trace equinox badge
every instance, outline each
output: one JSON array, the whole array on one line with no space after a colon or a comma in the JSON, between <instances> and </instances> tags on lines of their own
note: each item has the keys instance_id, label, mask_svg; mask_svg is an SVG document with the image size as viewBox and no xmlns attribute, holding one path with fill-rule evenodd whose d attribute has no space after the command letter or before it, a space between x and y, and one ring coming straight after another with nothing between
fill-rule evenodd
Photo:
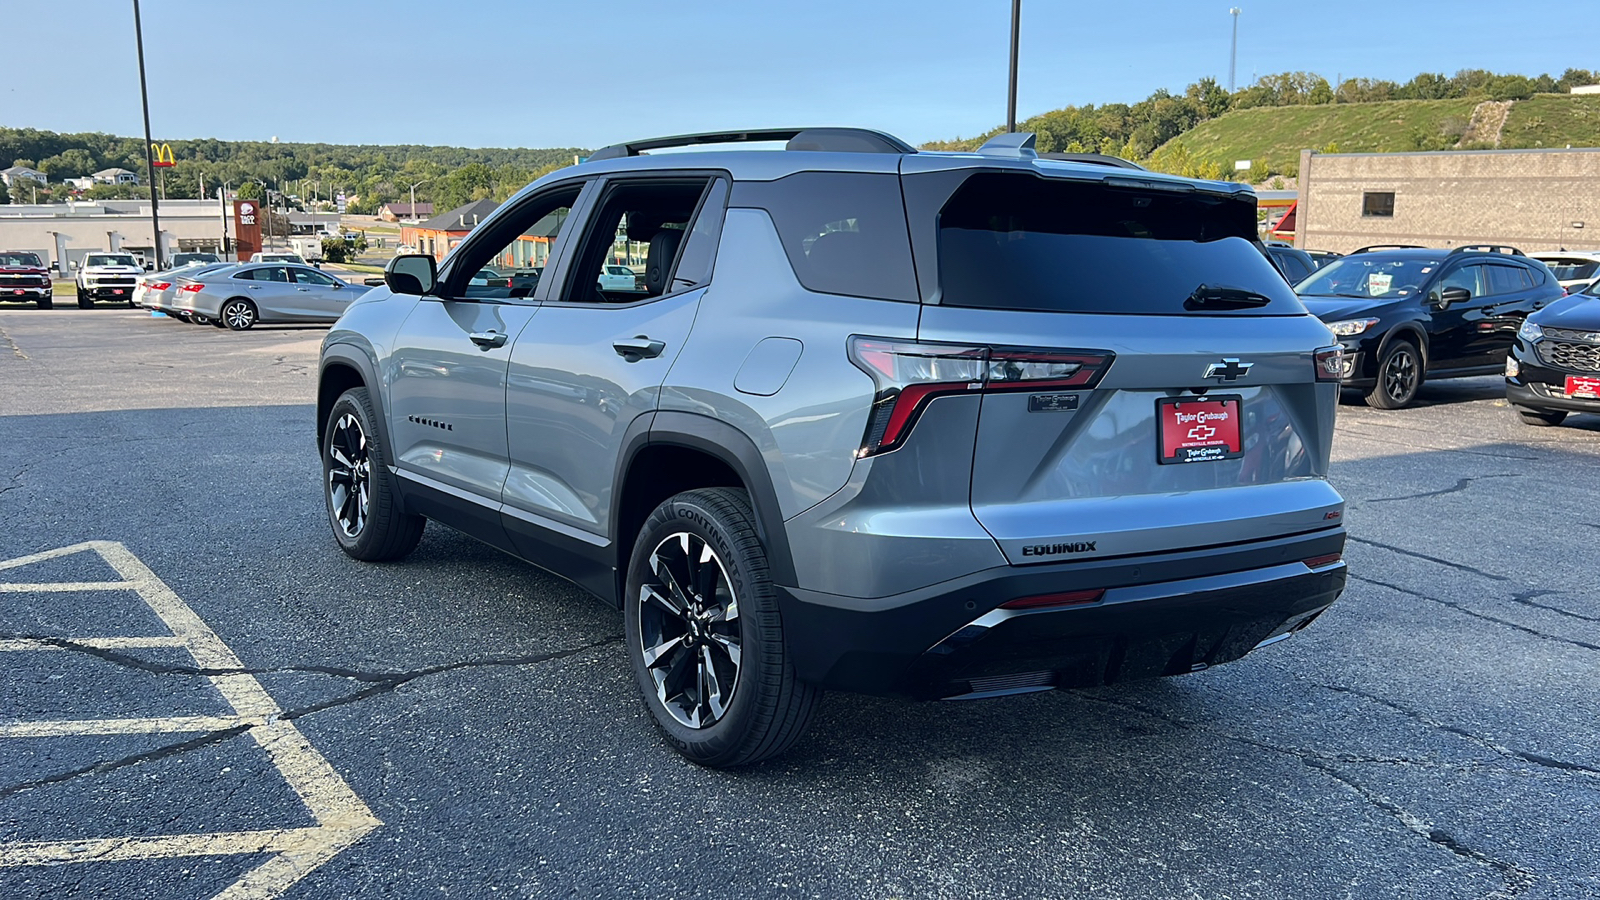
<instances>
[{"instance_id":1,"label":"equinox badge","mask_svg":"<svg viewBox=\"0 0 1600 900\"><path fill-rule=\"evenodd\" d=\"M1243 363L1237 358L1224 358L1220 363L1213 363L1208 366L1203 377L1207 379L1214 378L1219 378L1227 382L1233 382L1245 376L1255 363Z\"/></svg>"}]
</instances>

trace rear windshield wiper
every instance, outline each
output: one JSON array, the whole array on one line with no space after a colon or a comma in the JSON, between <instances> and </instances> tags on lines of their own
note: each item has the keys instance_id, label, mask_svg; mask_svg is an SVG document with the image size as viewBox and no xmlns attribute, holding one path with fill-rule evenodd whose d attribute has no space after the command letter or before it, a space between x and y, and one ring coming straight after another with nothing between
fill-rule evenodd
<instances>
[{"instance_id":1,"label":"rear windshield wiper","mask_svg":"<svg viewBox=\"0 0 1600 900\"><path fill-rule=\"evenodd\" d=\"M1263 294L1246 289L1214 285L1200 284L1189 296L1183 305L1186 310L1226 310L1259 308L1270 304L1273 299Z\"/></svg>"}]
</instances>

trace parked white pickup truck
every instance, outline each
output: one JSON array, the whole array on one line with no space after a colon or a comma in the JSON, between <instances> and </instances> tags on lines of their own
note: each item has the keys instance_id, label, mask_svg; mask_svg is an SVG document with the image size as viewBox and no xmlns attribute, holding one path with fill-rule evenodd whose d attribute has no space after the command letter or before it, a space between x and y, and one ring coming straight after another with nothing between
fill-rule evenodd
<instances>
[{"instance_id":1,"label":"parked white pickup truck","mask_svg":"<svg viewBox=\"0 0 1600 900\"><path fill-rule=\"evenodd\" d=\"M146 272L132 253L118 251L113 252L92 252L86 255L79 265L76 277L77 302L80 308L91 308L97 300L108 300L120 302L130 307L134 305L134 292L138 278Z\"/></svg>"}]
</instances>

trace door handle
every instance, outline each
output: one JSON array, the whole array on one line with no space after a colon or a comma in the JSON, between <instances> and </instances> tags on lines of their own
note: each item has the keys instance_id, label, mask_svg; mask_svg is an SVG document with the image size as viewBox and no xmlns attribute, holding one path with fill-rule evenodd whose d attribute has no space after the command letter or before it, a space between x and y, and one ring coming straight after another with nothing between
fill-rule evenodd
<instances>
[{"instance_id":1,"label":"door handle","mask_svg":"<svg viewBox=\"0 0 1600 900\"><path fill-rule=\"evenodd\" d=\"M636 362L646 358L654 358L660 356L666 346L664 342L651 339L643 334L631 339L616 340L613 345L616 352L629 362Z\"/></svg>"},{"instance_id":2,"label":"door handle","mask_svg":"<svg viewBox=\"0 0 1600 900\"><path fill-rule=\"evenodd\" d=\"M309 292L309 288L303 287L299 287L298 286L297 291L302 292Z\"/></svg>"},{"instance_id":3,"label":"door handle","mask_svg":"<svg viewBox=\"0 0 1600 900\"><path fill-rule=\"evenodd\" d=\"M484 350L503 347L507 340L507 334L491 330L486 332L478 332L469 334L470 340Z\"/></svg>"},{"instance_id":4,"label":"door handle","mask_svg":"<svg viewBox=\"0 0 1600 900\"><path fill-rule=\"evenodd\" d=\"M262 288L257 285L249 285L247 289L254 290L259 290Z\"/></svg>"}]
</instances>

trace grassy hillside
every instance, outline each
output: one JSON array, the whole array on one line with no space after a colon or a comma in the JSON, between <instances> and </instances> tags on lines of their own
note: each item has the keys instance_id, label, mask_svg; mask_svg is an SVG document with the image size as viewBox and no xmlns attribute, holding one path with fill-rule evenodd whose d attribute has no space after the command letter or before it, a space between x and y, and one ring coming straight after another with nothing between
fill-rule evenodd
<instances>
[{"instance_id":1,"label":"grassy hillside","mask_svg":"<svg viewBox=\"0 0 1600 900\"><path fill-rule=\"evenodd\" d=\"M1175 138L1165 149L1180 145L1198 160L1218 163L1230 170L1235 159L1263 162L1275 174L1292 174L1297 171L1302 148L1341 152L1394 152L1424 150L1481 149L1496 145L1483 143L1460 144L1478 101L1469 99L1433 100L1417 100L1331 105L1268 107L1230 112L1200 124ZM1547 94L1512 103L1498 146L1504 148L1600 146L1600 97Z\"/></svg>"}]
</instances>

